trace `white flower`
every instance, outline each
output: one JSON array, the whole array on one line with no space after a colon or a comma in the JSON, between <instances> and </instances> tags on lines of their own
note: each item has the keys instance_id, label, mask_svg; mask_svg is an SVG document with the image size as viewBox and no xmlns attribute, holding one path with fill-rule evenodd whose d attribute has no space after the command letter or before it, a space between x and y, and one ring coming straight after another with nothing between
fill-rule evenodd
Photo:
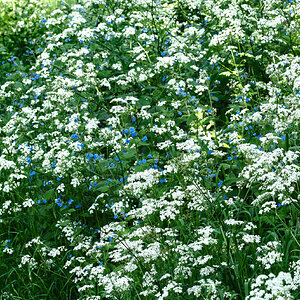
<instances>
[{"instance_id":1,"label":"white flower","mask_svg":"<svg viewBox=\"0 0 300 300\"><path fill-rule=\"evenodd\" d=\"M32 207L34 205L34 201L32 199L28 198L24 200L26 201L23 202L23 206L26 207Z\"/></svg>"}]
</instances>

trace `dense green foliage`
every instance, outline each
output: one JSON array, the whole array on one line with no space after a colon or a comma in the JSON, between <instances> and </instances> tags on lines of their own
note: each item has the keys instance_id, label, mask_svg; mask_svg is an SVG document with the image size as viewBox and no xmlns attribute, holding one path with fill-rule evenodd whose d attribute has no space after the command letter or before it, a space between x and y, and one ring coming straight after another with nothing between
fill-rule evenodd
<instances>
[{"instance_id":1,"label":"dense green foliage","mask_svg":"<svg viewBox=\"0 0 300 300\"><path fill-rule=\"evenodd\" d=\"M0 2L0 78L0 299L298 299L300 283L299 177L300 61L300 7L298 1L196 0L159 1L145 0L88 0L72 5L22 0L18 2Z\"/></svg>"}]
</instances>

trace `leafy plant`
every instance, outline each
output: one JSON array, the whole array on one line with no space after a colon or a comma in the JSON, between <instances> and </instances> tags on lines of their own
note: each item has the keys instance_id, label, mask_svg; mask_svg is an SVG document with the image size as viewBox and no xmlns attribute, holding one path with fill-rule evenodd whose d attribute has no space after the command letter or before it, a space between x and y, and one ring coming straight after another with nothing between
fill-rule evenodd
<instances>
[{"instance_id":1,"label":"leafy plant","mask_svg":"<svg viewBox=\"0 0 300 300\"><path fill-rule=\"evenodd\" d=\"M2 198L0 205L1 262L0 266L1 298L8 299L264 299L269 297L295 299L299 296L299 117L299 21L297 1L195 1L186 0L174 1L105 1L87 0L73 5L52 3L38 4L32 1L26 2L1 3L3 24L0 34L1 71L0 106L0 190Z\"/></svg>"}]
</instances>

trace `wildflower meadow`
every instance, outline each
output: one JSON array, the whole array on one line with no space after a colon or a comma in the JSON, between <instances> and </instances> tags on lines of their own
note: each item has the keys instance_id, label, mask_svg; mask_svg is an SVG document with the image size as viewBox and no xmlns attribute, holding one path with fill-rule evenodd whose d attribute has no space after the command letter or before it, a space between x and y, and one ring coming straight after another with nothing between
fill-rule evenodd
<instances>
[{"instance_id":1,"label":"wildflower meadow","mask_svg":"<svg viewBox=\"0 0 300 300\"><path fill-rule=\"evenodd\" d=\"M0 0L0 300L57 300L163 300L217 299L248 300L300 300L300 166L300 2L295 0L71 0L66 2L39 0Z\"/></svg>"}]
</instances>

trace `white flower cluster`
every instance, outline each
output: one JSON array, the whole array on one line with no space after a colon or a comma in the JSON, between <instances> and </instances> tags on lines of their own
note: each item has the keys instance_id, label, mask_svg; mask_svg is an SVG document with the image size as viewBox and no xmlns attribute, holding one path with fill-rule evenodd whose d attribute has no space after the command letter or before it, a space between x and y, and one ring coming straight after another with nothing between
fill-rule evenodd
<instances>
[{"instance_id":1,"label":"white flower cluster","mask_svg":"<svg viewBox=\"0 0 300 300\"><path fill-rule=\"evenodd\" d=\"M248 300L263 299L292 299L300 285L300 264L293 256L286 258L290 266L288 270L281 266L288 248L298 246L298 217L293 209L298 209L300 169L299 165L300 71L299 47L293 44L299 36L298 1L265 1L189 0L175 1L130 0L114 1L85 0L62 11L57 9L47 17L42 15L46 33L34 65L25 73L15 73L21 80L9 79L0 88L0 101L7 104L3 110L0 104L0 190L3 200L0 204L0 225L8 227L19 217L44 223L25 237L22 245L3 247L3 255L18 255L19 268L33 270L42 267L49 271L60 264L82 299L232 299L239 293ZM293 238L288 246L283 237L282 224ZM252 285L246 296L242 279ZM270 227L279 228L280 233L269 234ZM282 205L284 209L282 220L278 212ZM253 268L258 276L251 282ZM17 29L25 26L20 21Z\"/></svg>"}]
</instances>

